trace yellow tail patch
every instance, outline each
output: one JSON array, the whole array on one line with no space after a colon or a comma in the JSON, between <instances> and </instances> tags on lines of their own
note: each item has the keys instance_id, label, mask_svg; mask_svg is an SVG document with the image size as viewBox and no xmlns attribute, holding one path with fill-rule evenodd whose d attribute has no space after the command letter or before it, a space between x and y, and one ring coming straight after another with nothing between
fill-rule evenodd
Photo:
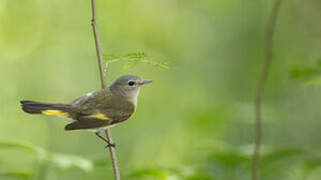
<instances>
[{"instance_id":1,"label":"yellow tail patch","mask_svg":"<svg viewBox=\"0 0 321 180\"><path fill-rule=\"evenodd\" d=\"M63 116L68 117L71 115L67 112L65 112L58 110L45 110L40 112L45 115L50 115Z\"/></svg>"},{"instance_id":2,"label":"yellow tail patch","mask_svg":"<svg viewBox=\"0 0 321 180\"><path fill-rule=\"evenodd\" d=\"M87 117L91 118L95 118L103 120L110 120L110 118L109 118L104 114L100 113L96 113L98 114L95 114L87 116Z\"/></svg>"}]
</instances>

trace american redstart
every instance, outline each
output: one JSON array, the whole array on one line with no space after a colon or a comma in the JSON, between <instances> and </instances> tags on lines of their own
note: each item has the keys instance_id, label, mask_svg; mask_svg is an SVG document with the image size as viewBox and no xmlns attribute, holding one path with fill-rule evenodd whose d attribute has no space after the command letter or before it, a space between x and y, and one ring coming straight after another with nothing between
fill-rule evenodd
<instances>
[{"instance_id":1,"label":"american redstart","mask_svg":"<svg viewBox=\"0 0 321 180\"><path fill-rule=\"evenodd\" d=\"M135 111L137 103L137 98L142 85L153 82L150 80L144 80L137 76L129 75L119 77L109 88L99 90L80 97L69 103L57 103L53 104L49 103L43 103L26 100L20 101L22 106L23 111L32 114L39 114L59 116L71 121L71 123L65 126L65 130L70 131L68 130L90 129L94 130L97 136L105 141L110 145L112 145L99 133L113 126L130 118Z\"/></svg>"}]
</instances>

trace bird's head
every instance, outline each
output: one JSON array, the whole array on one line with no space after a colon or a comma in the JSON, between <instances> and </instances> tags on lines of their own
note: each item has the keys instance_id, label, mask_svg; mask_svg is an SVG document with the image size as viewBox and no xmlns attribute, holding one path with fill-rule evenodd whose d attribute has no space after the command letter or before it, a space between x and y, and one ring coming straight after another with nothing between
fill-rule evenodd
<instances>
[{"instance_id":1,"label":"bird's head","mask_svg":"<svg viewBox=\"0 0 321 180\"><path fill-rule=\"evenodd\" d=\"M132 100L135 100L136 102L140 89L140 87L145 84L151 83L153 81L151 80L144 80L141 78L137 76L129 75L124 75L126 76L122 76L115 80L114 83L110 86L110 90L114 93L124 96Z\"/></svg>"}]
</instances>

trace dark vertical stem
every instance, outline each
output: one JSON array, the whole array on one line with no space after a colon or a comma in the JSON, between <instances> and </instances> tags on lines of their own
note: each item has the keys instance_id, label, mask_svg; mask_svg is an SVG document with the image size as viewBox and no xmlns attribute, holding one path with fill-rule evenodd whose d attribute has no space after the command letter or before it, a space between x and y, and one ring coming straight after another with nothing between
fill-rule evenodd
<instances>
[{"instance_id":1,"label":"dark vertical stem","mask_svg":"<svg viewBox=\"0 0 321 180\"><path fill-rule=\"evenodd\" d=\"M92 25L95 42L97 56L99 69L100 74L100 78L101 84L102 89L106 88L105 75L103 65L103 61L100 43L99 39L99 35L97 26L96 22L97 18L96 1L97 0L91 0L92 12L92 16L91 25ZM112 163L113 171L115 180L120 180L120 176L119 172L117 159L116 152L113 146L108 146ZM105 132L107 140L112 144L114 143L112 139L111 133L109 129L108 128Z\"/></svg>"},{"instance_id":2,"label":"dark vertical stem","mask_svg":"<svg viewBox=\"0 0 321 180\"><path fill-rule=\"evenodd\" d=\"M264 91L266 82L269 74L271 61L272 57L272 45L275 28L277 19L278 16L281 3L281 0L275 0L269 19L268 24L266 31L266 49L265 60L260 78L259 82L258 83L257 94L255 100L255 144L252 163L252 180L259 180L259 168L260 152L260 148L262 140L262 129L261 110L262 98Z\"/></svg>"}]
</instances>

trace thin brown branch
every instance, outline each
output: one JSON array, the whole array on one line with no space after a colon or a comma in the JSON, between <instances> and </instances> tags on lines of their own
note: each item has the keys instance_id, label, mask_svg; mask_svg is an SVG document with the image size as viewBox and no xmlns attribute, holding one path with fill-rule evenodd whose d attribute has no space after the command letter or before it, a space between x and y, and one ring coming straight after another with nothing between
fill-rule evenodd
<instances>
[{"instance_id":1,"label":"thin brown branch","mask_svg":"<svg viewBox=\"0 0 321 180\"><path fill-rule=\"evenodd\" d=\"M92 10L92 14L91 25L92 25L95 42L95 44L97 56L98 61L99 69L100 76L101 86L103 89L106 88L105 76L103 66L103 57L102 55L100 42L98 30L96 21L97 19L96 1L97 0L91 0Z\"/></svg>"},{"instance_id":2,"label":"thin brown branch","mask_svg":"<svg viewBox=\"0 0 321 180\"><path fill-rule=\"evenodd\" d=\"M272 46L275 28L280 7L281 3L281 0L275 0L269 19L268 24L266 31L266 49L265 60L262 71L260 79L258 83L257 94L255 100L255 135L254 133L255 140L255 144L252 162L252 180L259 180L259 167L260 153L260 149L262 141L262 127L261 110L262 98L264 91L267 79L269 74L271 61L272 59Z\"/></svg>"},{"instance_id":3,"label":"thin brown branch","mask_svg":"<svg viewBox=\"0 0 321 180\"><path fill-rule=\"evenodd\" d=\"M92 12L92 16L91 25L92 25L95 42L97 56L99 69L100 76L101 86L102 89L106 88L105 74L103 65L103 58L99 39L99 35L96 21L97 19L96 0L91 0ZM115 180L120 180L120 176L118 166L117 158L115 148L112 146L108 146L112 163L113 171ZM106 136L107 139L110 144L114 144L113 140L112 139L111 133L109 129L108 128L105 132ZM107 70L107 66L106 68L105 70Z\"/></svg>"}]
</instances>

